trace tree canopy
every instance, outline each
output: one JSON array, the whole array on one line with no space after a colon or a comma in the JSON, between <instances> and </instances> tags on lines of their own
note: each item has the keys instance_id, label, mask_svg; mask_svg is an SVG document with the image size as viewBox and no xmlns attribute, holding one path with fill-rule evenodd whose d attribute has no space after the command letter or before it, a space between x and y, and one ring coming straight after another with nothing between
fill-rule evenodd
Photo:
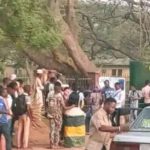
<instances>
[{"instance_id":1,"label":"tree canopy","mask_svg":"<svg viewBox=\"0 0 150 150\"><path fill-rule=\"evenodd\" d=\"M3 32L7 38L11 39L15 44L20 44L24 47L31 47L39 49L44 48L53 48L59 45L61 41L61 38L59 34L58 25L56 25L53 19L48 11L46 3L46 0L12 0L14 1L6 0L1 0L0 5L0 15L1 21L0 26L3 31Z\"/></svg>"},{"instance_id":2,"label":"tree canopy","mask_svg":"<svg viewBox=\"0 0 150 150\"><path fill-rule=\"evenodd\" d=\"M85 75L89 72L93 72L98 71L92 61L96 62L98 60L108 55L114 57L114 58L127 57L134 59L145 61L150 61L149 55L150 40L149 35L150 21L149 2L145 1L138 2L133 0L126 0L118 1L114 0L102 2L101 1L87 0L86 1L80 0L77 6L77 0L12 0L14 1L6 0L0 0L0 47L1 53L0 60L4 61L9 58L20 62L21 66L25 62L26 58L38 65L50 69L56 69L64 73L71 73L76 72ZM21 60L17 56L21 56Z\"/></svg>"}]
</instances>

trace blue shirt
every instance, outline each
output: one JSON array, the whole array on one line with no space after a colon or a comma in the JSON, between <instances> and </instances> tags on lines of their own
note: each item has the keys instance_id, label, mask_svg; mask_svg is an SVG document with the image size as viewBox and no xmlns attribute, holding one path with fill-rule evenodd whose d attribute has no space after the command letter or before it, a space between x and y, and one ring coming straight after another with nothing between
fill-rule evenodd
<instances>
[{"instance_id":1,"label":"blue shirt","mask_svg":"<svg viewBox=\"0 0 150 150\"><path fill-rule=\"evenodd\" d=\"M7 111L6 106L3 99L0 97L0 111L5 112ZM7 123L8 122L7 117L7 115L5 114L0 114L0 124L3 123Z\"/></svg>"}]
</instances>

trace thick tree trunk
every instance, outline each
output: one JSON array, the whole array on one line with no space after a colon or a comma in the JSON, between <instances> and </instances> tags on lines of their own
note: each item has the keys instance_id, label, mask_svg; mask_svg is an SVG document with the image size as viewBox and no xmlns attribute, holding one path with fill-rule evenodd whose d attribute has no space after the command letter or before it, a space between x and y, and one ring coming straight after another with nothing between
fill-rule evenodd
<instances>
[{"instance_id":1,"label":"thick tree trunk","mask_svg":"<svg viewBox=\"0 0 150 150\"><path fill-rule=\"evenodd\" d=\"M74 67L74 63L73 65L72 62L66 59L66 60L60 58L62 58L61 56L57 56L57 55L56 53L54 57L52 53L48 55L47 55L44 53L40 52L38 53L34 50L23 50L24 55L30 59L30 60L34 62L42 68L56 70L59 72L63 73L64 74L70 74L68 75L75 73L80 73L76 70L78 69Z\"/></svg>"},{"instance_id":2,"label":"thick tree trunk","mask_svg":"<svg viewBox=\"0 0 150 150\"><path fill-rule=\"evenodd\" d=\"M68 51L68 52L70 56L73 60L80 72L84 74L82 75L88 76L88 72L96 72L97 70L96 66L90 61L84 52L81 48L78 41L75 38L72 32L72 31L69 26L64 20L61 15L59 7L60 7L59 2L60 4L60 0L49 0L50 9L49 9L55 20L60 26L60 30L63 38L63 42ZM76 1L71 1L74 2Z\"/></svg>"}]
</instances>

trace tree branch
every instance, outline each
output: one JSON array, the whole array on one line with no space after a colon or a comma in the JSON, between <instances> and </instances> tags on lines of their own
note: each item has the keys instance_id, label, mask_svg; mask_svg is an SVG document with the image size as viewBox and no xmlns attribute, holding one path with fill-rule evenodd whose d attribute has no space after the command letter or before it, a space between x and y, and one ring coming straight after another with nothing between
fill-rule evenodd
<instances>
[{"instance_id":1,"label":"tree branch","mask_svg":"<svg viewBox=\"0 0 150 150\"><path fill-rule=\"evenodd\" d=\"M98 34L94 31L94 27L90 17L89 16L85 16L87 19L88 24L90 28L90 30L93 36L94 36L95 42L97 42L98 45L102 45L102 42L104 44L107 49L112 49L112 50L120 53L134 60L137 58L132 55L134 54L131 54L117 48L116 48L106 41L99 37L101 36L97 35Z\"/></svg>"},{"instance_id":2,"label":"tree branch","mask_svg":"<svg viewBox=\"0 0 150 150\"><path fill-rule=\"evenodd\" d=\"M143 6L150 7L150 3L149 2L145 2L141 1L142 2L137 2L133 0L123 0L129 4L137 5L143 7Z\"/></svg>"}]
</instances>

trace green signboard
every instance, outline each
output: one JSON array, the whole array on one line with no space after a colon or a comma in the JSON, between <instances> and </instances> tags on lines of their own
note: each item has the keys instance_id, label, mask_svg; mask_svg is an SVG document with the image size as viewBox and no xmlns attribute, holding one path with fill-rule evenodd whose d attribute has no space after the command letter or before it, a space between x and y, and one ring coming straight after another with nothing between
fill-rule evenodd
<instances>
[{"instance_id":1,"label":"green signboard","mask_svg":"<svg viewBox=\"0 0 150 150\"><path fill-rule=\"evenodd\" d=\"M136 88L140 88L140 89L144 86L145 80L150 80L150 62L149 64L145 64L141 62L137 61L131 61L130 64L130 85L134 85Z\"/></svg>"}]
</instances>

